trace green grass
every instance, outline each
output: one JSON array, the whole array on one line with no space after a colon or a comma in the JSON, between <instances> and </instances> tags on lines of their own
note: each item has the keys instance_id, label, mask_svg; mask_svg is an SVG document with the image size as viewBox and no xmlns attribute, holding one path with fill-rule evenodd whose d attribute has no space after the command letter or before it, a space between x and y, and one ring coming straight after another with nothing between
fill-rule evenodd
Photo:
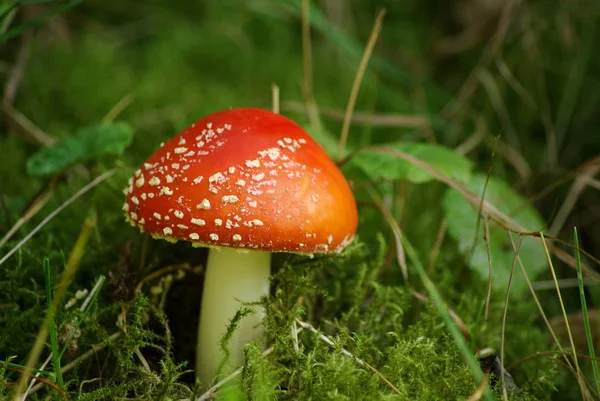
<instances>
[{"instance_id":1,"label":"green grass","mask_svg":"<svg viewBox=\"0 0 600 401\"><path fill-rule=\"evenodd\" d=\"M596 358L595 347L591 328L589 315L585 293L585 289L581 265L581 255L579 250L580 244L577 229L574 229L574 245L576 246L575 253L577 265L577 275L581 301L581 308L583 316L583 323L584 323L586 339L588 347L589 357ZM597 360L593 359L591 363L593 371L593 375L596 387L600 392L600 371L598 365Z\"/></svg>"},{"instance_id":2,"label":"green grass","mask_svg":"<svg viewBox=\"0 0 600 401\"><path fill-rule=\"evenodd\" d=\"M272 83L280 87L281 112L303 125L336 160L344 110L378 10L387 9L383 25L356 99L355 117L371 118L351 123L342 170L353 186L360 215L358 237L348 249L334 257L274 256L271 295L261 301L266 311L266 346L247 344L245 365L213 390L218 399L418 400L493 399L554 400L598 399L600 378L596 356L599 291L597 286L598 202L595 162L586 163L598 155L600 88L597 28L600 7L593 2L555 4L522 2L504 35L491 36L493 24L475 35L474 44L451 55L442 55L464 27L457 20L462 2L409 1L310 2L313 96L320 114L316 120L305 113L301 0L204 2L129 2L91 1L17 2L0 6L0 79L6 89L0 128L0 355L0 399L11 399L37 373L42 381L32 384L27 400L206 399L203 387L194 380L195 341L206 250L154 240L125 224L121 209L126 181L157 146L199 118L214 111L239 106L271 107ZM520 390L504 392L501 379L480 369L477 352L492 348ZM543 231L551 261L538 238L526 234L516 259L514 249L522 231ZM557 237L569 242L575 225L574 249L551 240ZM95 141L112 135L117 139L101 146ZM552 292L540 288L543 280L552 280ZM566 284L577 277L577 289Z\"/></svg>"}]
</instances>

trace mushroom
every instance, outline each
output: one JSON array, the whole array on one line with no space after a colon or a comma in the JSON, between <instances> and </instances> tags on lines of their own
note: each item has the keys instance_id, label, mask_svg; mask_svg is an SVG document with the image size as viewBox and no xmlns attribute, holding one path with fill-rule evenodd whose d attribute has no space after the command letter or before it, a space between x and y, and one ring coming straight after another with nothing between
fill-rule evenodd
<instances>
[{"instance_id":1,"label":"mushroom","mask_svg":"<svg viewBox=\"0 0 600 401\"><path fill-rule=\"evenodd\" d=\"M158 238L173 242L179 240L190 241L194 247L209 247L198 334L196 374L205 386L211 382L224 358L220 343L228 325L242 302L255 302L268 293L271 252L287 252L305 254L339 252L353 240L357 225L356 203L348 184L341 172L316 142L298 125L288 118L265 110L252 108L236 108L215 113L201 119L159 148L130 179L123 210L130 224ZM261 321L265 312L260 312L242 319L230 343L231 353L227 365L236 366L243 362L242 345L262 337Z\"/></svg>"}]
</instances>

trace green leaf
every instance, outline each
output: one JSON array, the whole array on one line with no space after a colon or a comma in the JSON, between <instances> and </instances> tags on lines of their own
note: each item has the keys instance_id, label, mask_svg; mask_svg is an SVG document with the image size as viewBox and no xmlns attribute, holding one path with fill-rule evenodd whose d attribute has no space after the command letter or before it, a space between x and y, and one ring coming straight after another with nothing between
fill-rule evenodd
<instances>
[{"instance_id":1,"label":"green leaf","mask_svg":"<svg viewBox=\"0 0 600 401\"><path fill-rule=\"evenodd\" d=\"M480 221L477 236L475 231L477 227L478 213L477 207L468 202L455 190L449 189L446 193L442 202L450 236L457 241L461 253L468 258L469 267L480 274L482 278L487 279L489 268L488 263L487 246L484 240L484 222ZM492 177L489 181L485 194L485 199L528 231L538 231L544 229L544 223L537 211L527 203L526 199L509 187L506 183ZM514 258L514 252L504 229L490 220L490 234L489 239L492 264L492 279L494 287L501 290L506 290ZM519 255L528 274L532 279L547 267L547 261L543 245L533 237L524 237L521 246ZM475 194L482 195L487 177L483 174L476 174L466 188ZM527 290L527 286L520 272L520 268L516 264L511 293L521 293ZM520 238L516 233L512 235L517 246ZM472 254L473 241L477 242Z\"/></svg>"},{"instance_id":2,"label":"green leaf","mask_svg":"<svg viewBox=\"0 0 600 401\"><path fill-rule=\"evenodd\" d=\"M129 124L122 122L107 122L98 125L81 129L74 135L55 144L50 147L42 149L30 157L27 162L27 174L34 176L42 176L55 174L77 163L89 161L105 155L121 154L133 140L133 129Z\"/></svg>"},{"instance_id":3,"label":"green leaf","mask_svg":"<svg viewBox=\"0 0 600 401\"><path fill-rule=\"evenodd\" d=\"M407 180L413 183L425 183L435 178L426 171L392 154L377 150L368 150L357 154L350 162L357 165L372 179ZM472 164L470 160L448 148L439 145L423 143L400 142L383 145L389 148L407 153L427 163L437 170L458 181L465 183L470 180Z\"/></svg>"}]
</instances>

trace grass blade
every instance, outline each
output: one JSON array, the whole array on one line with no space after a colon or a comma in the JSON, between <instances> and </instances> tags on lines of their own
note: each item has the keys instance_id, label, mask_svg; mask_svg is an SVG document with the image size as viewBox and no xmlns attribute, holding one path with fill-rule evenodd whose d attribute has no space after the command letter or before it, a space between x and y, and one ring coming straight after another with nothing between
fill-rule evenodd
<instances>
[{"instance_id":1,"label":"grass blade","mask_svg":"<svg viewBox=\"0 0 600 401\"><path fill-rule=\"evenodd\" d=\"M49 328L50 334L50 340L52 353L53 365L57 380L60 387L64 389L64 382L63 380L58 345L54 306L52 302L52 289L50 273L50 267L49 258L44 258L44 268L46 292L46 296L48 311L50 318Z\"/></svg>"},{"instance_id":2,"label":"grass blade","mask_svg":"<svg viewBox=\"0 0 600 401\"><path fill-rule=\"evenodd\" d=\"M594 343L591 331L590 323L585 295L584 286L579 249L580 245L579 241L577 228L574 228L574 238L575 252L577 276L578 280L580 297L586 336L590 357L595 358L595 352ZM596 388L600 393L600 370L598 366L598 361L592 358L592 364L594 379L596 383Z\"/></svg>"}]
</instances>

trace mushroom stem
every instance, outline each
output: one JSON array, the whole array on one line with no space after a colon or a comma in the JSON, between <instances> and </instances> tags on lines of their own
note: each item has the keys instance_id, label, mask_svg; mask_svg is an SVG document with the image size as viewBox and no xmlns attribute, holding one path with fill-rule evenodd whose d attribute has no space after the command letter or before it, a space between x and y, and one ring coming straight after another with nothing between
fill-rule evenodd
<instances>
[{"instance_id":1,"label":"mushroom stem","mask_svg":"<svg viewBox=\"0 0 600 401\"><path fill-rule=\"evenodd\" d=\"M231 352L228 360L221 371L217 372L225 356L221 346L221 341L231 320L243 302L256 302L264 295L268 295L271 253L260 251L244 251L237 249L224 247L217 249L210 249L209 252L203 290L196 354L196 374L204 386L209 386L213 381L217 373L228 373L232 367L237 367L243 363L243 346L247 343L258 339L262 336L263 330L261 324L264 314L262 307L254 314L244 317L240 322L231 340L228 345Z\"/></svg>"}]
</instances>

